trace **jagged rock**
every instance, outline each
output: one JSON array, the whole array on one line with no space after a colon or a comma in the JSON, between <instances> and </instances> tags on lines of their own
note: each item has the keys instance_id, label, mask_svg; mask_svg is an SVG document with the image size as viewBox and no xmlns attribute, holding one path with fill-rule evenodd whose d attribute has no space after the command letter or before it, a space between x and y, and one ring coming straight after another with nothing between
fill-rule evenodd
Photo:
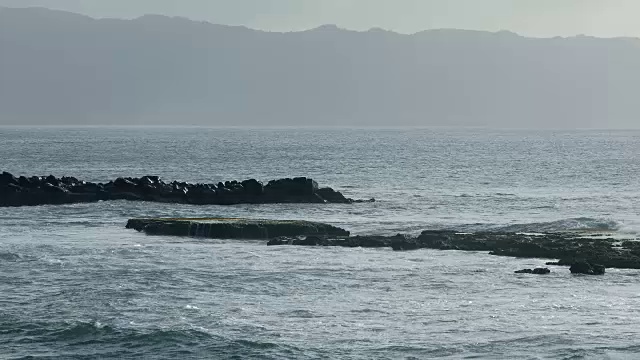
<instances>
[{"instance_id":1,"label":"jagged rock","mask_svg":"<svg viewBox=\"0 0 640 360\"><path fill-rule=\"evenodd\" d=\"M326 202L349 203L354 202L333 189L319 190L316 182L308 178L290 178L270 181L266 186L254 179L242 181L227 181L216 184L192 184L181 182L164 183L158 176L144 176L140 178L121 177L107 183L88 183L72 177L55 178L52 174L44 178L34 176L30 178L23 176L18 179L7 171L0 174L0 193L12 194L0 198L0 206L20 206L113 200L149 201L169 203L210 204L221 205L279 203L321 203ZM52 193L59 194L51 197ZM328 198L323 198L320 193Z\"/></svg>"},{"instance_id":2,"label":"jagged rock","mask_svg":"<svg viewBox=\"0 0 640 360\"><path fill-rule=\"evenodd\" d=\"M113 183L114 186L119 189L128 189L132 188L136 186L133 182L127 179L123 178L117 178Z\"/></svg>"},{"instance_id":3,"label":"jagged rock","mask_svg":"<svg viewBox=\"0 0 640 360\"><path fill-rule=\"evenodd\" d=\"M0 176L0 186L6 186L10 184L17 185L19 185L19 182L17 178L11 174L7 172L3 172Z\"/></svg>"},{"instance_id":4,"label":"jagged rock","mask_svg":"<svg viewBox=\"0 0 640 360\"><path fill-rule=\"evenodd\" d=\"M260 196L262 195L264 191L263 184L260 182L254 179L250 179L242 182L242 185L246 193L251 196Z\"/></svg>"},{"instance_id":5,"label":"jagged rock","mask_svg":"<svg viewBox=\"0 0 640 360\"><path fill-rule=\"evenodd\" d=\"M20 176L18 179L19 186L26 188L28 188L32 186L32 184L30 180L24 176Z\"/></svg>"},{"instance_id":6,"label":"jagged rock","mask_svg":"<svg viewBox=\"0 0 640 360\"><path fill-rule=\"evenodd\" d=\"M50 175L45 178L46 183L47 183L54 186L54 187L58 187L60 184L59 180L54 176L52 175Z\"/></svg>"},{"instance_id":7,"label":"jagged rock","mask_svg":"<svg viewBox=\"0 0 640 360\"><path fill-rule=\"evenodd\" d=\"M599 275L603 275L605 272L605 267L601 265L591 264L585 261L577 261L571 265L570 270L572 274L578 274Z\"/></svg>"},{"instance_id":8,"label":"jagged rock","mask_svg":"<svg viewBox=\"0 0 640 360\"><path fill-rule=\"evenodd\" d=\"M140 182L149 184L151 185L156 184L160 182L160 178L157 176L143 176L140 180Z\"/></svg>"},{"instance_id":9,"label":"jagged rock","mask_svg":"<svg viewBox=\"0 0 640 360\"><path fill-rule=\"evenodd\" d=\"M68 193L68 190L62 188L49 182L45 182L42 186L42 188L45 192L54 193L61 193L63 194ZM58 183L56 180L56 184Z\"/></svg>"},{"instance_id":10,"label":"jagged rock","mask_svg":"<svg viewBox=\"0 0 640 360\"><path fill-rule=\"evenodd\" d=\"M42 183L42 178L37 176L33 176L29 178L30 182L31 182L32 186L37 187Z\"/></svg>"},{"instance_id":11,"label":"jagged rock","mask_svg":"<svg viewBox=\"0 0 640 360\"><path fill-rule=\"evenodd\" d=\"M334 203L346 203L351 202L339 192L336 191L331 188L321 188L316 191L317 195L325 201L327 202Z\"/></svg>"},{"instance_id":12,"label":"jagged rock","mask_svg":"<svg viewBox=\"0 0 640 360\"><path fill-rule=\"evenodd\" d=\"M77 178L73 177L67 177L65 176L60 179L61 182L67 185L74 185L80 182Z\"/></svg>"},{"instance_id":13,"label":"jagged rock","mask_svg":"<svg viewBox=\"0 0 640 360\"><path fill-rule=\"evenodd\" d=\"M307 199L307 202L325 202L316 192L318 189L318 184L314 180L303 177L293 178L294 179L289 178L269 181L265 187L264 185L264 195L268 198L272 199L283 198L287 198L292 200L288 202L300 202L294 200L299 199Z\"/></svg>"}]
</instances>

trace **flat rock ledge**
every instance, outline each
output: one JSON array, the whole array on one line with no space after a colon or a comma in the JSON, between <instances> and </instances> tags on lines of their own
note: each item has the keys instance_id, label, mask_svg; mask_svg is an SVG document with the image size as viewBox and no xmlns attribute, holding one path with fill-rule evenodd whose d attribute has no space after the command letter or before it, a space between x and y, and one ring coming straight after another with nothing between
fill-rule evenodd
<instances>
[{"instance_id":1,"label":"flat rock ledge","mask_svg":"<svg viewBox=\"0 0 640 360\"><path fill-rule=\"evenodd\" d=\"M337 203L344 204L376 200L355 200L347 198L337 191L328 187L320 188L317 182L307 177L288 178L272 180L265 184L254 179L240 181L228 181L215 184L194 184L175 181L168 183L155 176L144 176L140 178L122 177L106 183L95 183L83 181L74 177L36 176L29 177L23 176L17 177L10 173L4 171L0 176L0 207L82 203L113 200L148 201L154 202L207 205L263 204L274 203Z\"/></svg>"},{"instance_id":2,"label":"flat rock ledge","mask_svg":"<svg viewBox=\"0 0 640 360\"><path fill-rule=\"evenodd\" d=\"M349 231L327 224L307 221L287 220L279 220L226 218L196 218L192 219L184 218L166 219L130 219L125 227L140 231L150 235L186 236L219 239L252 239L256 240L283 237L310 236L330 236L337 237L341 236L348 237Z\"/></svg>"},{"instance_id":3,"label":"flat rock ledge","mask_svg":"<svg viewBox=\"0 0 640 360\"><path fill-rule=\"evenodd\" d=\"M526 258L561 259L556 262L548 262L547 265L570 266L572 273L580 274L599 275L604 274L606 268L640 269L640 241L622 241L610 238L590 238L578 233L553 233L537 234L481 232L475 233L463 233L447 230L425 230L418 236L399 234L392 236L350 236L349 231L327 224L307 221L204 218L202 219L132 219L128 221L127 228L132 228L150 235L165 235L228 239L244 239L267 240L267 246L290 245L294 246L388 248L398 251L429 249L488 252L492 255ZM546 274L549 269L523 269L521 273Z\"/></svg>"},{"instance_id":4,"label":"flat rock ledge","mask_svg":"<svg viewBox=\"0 0 640 360\"><path fill-rule=\"evenodd\" d=\"M426 230L416 237L400 234L393 236L357 236L347 237L309 236L292 239L282 238L273 238L267 244L271 246L280 245L358 247L377 248L391 248L396 251L423 249L474 251L488 252L493 255L526 258L560 259L560 261L546 263L550 265L572 266L572 273L595 274L603 274L606 268L640 269L640 241L621 241L614 239L589 238L579 233L556 233L538 234L506 233L462 233L445 230Z\"/></svg>"}]
</instances>

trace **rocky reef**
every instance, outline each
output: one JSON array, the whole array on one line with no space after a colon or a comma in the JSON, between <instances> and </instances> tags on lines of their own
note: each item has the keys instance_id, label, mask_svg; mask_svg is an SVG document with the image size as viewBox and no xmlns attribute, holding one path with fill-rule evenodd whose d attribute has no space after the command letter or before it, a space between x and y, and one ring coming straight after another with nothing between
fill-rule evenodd
<instances>
[{"instance_id":1,"label":"rocky reef","mask_svg":"<svg viewBox=\"0 0 640 360\"><path fill-rule=\"evenodd\" d=\"M311 236L349 236L349 231L327 224L307 221L287 220L243 219L204 218L192 219L180 219L130 219L127 224L127 228L138 230L150 235L161 235L184 236L223 239L268 239L276 237Z\"/></svg>"},{"instance_id":2,"label":"rocky reef","mask_svg":"<svg viewBox=\"0 0 640 360\"><path fill-rule=\"evenodd\" d=\"M29 177L21 176L17 177L10 173L4 171L0 176L0 206L22 206L52 204L62 204L116 200L146 201L206 205L260 204L269 203L339 203L344 204L363 201L347 198L337 191L328 187L320 188L315 180L303 177L272 180L265 184L254 179L242 181L228 181L215 184L194 184L175 181L168 183L155 176L144 176L139 178L123 177L104 183L95 183L83 181L74 177L36 176Z\"/></svg>"},{"instance_id":3,"label":"rocky reef","mask_svg":"<svg viewBox=\"0 0 640 360\"><path fill-rule=\"evenodd\" d=\"M562 233L528 234L509 232L489 232L463 233L447 230L425 230L418 236L399 234L392 236L350 236L348 231L328 224L305 221L276 220L226 219L130 219L126 227L154 235L168 235L231 239L266 239L268 246L288 245L381 248L390 248L396 251L404 251L420 249L454 250L467 251L482 251L493 255L526 258L561 259L556 262L548 262L547 265L571 266L571 273L580 274L599 275L604 274L606 268L640 269L640 242L587 237L579 233ZM544 268L518 270L517 273L548 274L551 270Z\"/></svg>"},{"instance_id":4,"label":"rocky reef","mask_svg":"<svg viewBox=\"0 0 640 360\"><path fill-rule=\"evenodd\" d=\"M593 274L603 274L606 268L640 269L640 242L632 241L620 242L614 239L590 238L578 233L523 234L519 233L462 233L444 230L428 230L415 237L400 234L388 237L378 236L360 236L336 238L312 236L295 239L271 239L267 245L335 246L350 247L389 247L396 251L403 251L419 249L459 250L466 251L484 251L493 255L523 258L536 258L559 259L561 261L546 263L550 265L572 266L572 273Z\"/></svg>"}]
</instances>

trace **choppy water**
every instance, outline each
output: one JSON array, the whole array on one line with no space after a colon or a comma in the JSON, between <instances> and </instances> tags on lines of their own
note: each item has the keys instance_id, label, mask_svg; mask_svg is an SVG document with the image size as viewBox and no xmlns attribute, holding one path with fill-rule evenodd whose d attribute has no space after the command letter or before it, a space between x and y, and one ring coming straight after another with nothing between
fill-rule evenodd
<instances>
[{"instance_id":1,"label":"choppy water","mask_svg":"<svg viewBox=\"0 0 640 360\"><path fill-rule=\"evenodd\" d=\"M633 238L640 229L640 132L576 131L572 132L460 129L340 130L280 129L272 130L202 129L0 128L0 169L18 174L71 175L98 182L124 175L161 175L164 179L213 182L254 177L261 180L306 174L355 198L375 197L379 202L349 205L247 205L227 207L118 202L24 208L0 208L0 358L319 358L624 358L636 358L639 353L640 289L639 271L610 269L604 277L571 276L565 268L554 268L549 276L516 275L513 270L543 265L546 260L500 258L481 253L423 250L402 253L376 249L266 247L263 242L218 241L146 236L123 228L127 218L139 216L235 216L307 219L334 223L358 233L417 232L426 228L491 229L530 231L593 229Z\"/></svg>"}]
</instances>

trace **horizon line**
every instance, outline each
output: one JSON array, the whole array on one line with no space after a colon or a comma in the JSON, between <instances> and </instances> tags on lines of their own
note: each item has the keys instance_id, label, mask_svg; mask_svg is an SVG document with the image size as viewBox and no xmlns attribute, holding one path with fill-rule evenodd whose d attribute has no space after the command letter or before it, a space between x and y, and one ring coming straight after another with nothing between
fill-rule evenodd
<instances>
[{"instance_id":1,"label":"horizon line","mask_svg":"<svg viewBox=\"0 0 640 360\"><path fill-rule=\"evenodd\" d=\"M248 130L293 130L297 129L304 130L392 130L415 129L441 129L490 130L513 131L640 131L640 127L635 128L623 127L612 127L608 128L598 127L580 127L576 128L558 127L557 128L547 127L536 128L530 127L473 126L459 125L403 125L382 126L378 125L364 126L335 125L331 126L309 125L268 125L262 126L240 125L172 125L150 124L145 125L141 124L51 124L47 125L31 124L24 125L18 124L0 124L0 129L13 128L33 129L44 128L97 128L142 129L146 128L151 129L193 129Z\"/></svg>"}]
</instances>

